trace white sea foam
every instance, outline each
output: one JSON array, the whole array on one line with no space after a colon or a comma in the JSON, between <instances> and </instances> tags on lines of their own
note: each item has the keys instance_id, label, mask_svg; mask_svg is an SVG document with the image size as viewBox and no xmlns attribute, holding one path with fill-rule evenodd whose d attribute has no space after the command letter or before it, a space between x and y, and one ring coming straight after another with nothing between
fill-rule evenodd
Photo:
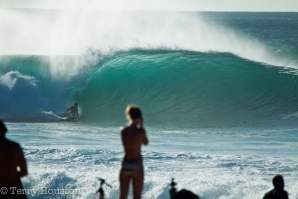
<instances>
[{"instance_id":1,"label":"white sea foam","mask_svg":"<svg viewBox=\"0 0 298 199\"><path fill-rule=\"evenodd\" d=\"M106 11L90 10L93 4L89 4L89 7L78 10L40 10L2 9L0 16L0 28L1 32L0 41L1 45L0 50L0 54L59 55L83 55L86 57L80 60L75 60L71 63L65 60L54 58L52 60L52 71L54 75L59 74L70 75L76 74L80 68L90 62L99 59L98 54L90 53L90 49L94 52L98 51L102 54L106 55L115 52L128 50L136 48L145 49L153 49L188 50L202 52L226 52L234 54L247 59L272 65L283 66L296 67L298 63L289 59L276 58L269 50L264 43L254 38L249 38L241 33L219 24L213 24L196 13L166 12L140 12L118 11Z\"/></svg>"},{"instance_id":2,"label":"white sea foam","mask_svg":"<svg viewBox=\"0 0 298 199\"><path fill-rule=\"evenodd\" d=\"M295 166L295 159L290 158L286 159L282 158L263 158L258 156L246 155L209 155L190 153L182 153L178 154L172 153L143 152L145 167L145 181L143 197L147 199L169 199L168 193L170 180L173 176L178 183L178 190L184 188L190 190L206 199L221 198L261 198L267 190L271 188L270 178L277 173L282 173L286 181L286 189L293 195L297 194L295 190L296 185L294 176L297 176L297 166ZM72 149L47 149L43 150L29 149L25 149L27 159L30 163L30 169L33 171L28 178L24 179L25 187L29 189L41 189L41 187L45 187L49 189L80 189L82 194L73 196L70 198L91 198L97 189L99 184L97 177L101 177L107 180L113 187L112 189L105 187L107 198L117 198L119 188L118 173L122 151L97 150L87 149L80 150Z\"/></svg>"},{"instance_id":3,"label":"white sea foam","mask_svg":"<svg viewBox=\"0 0 298 199\"><path fill-rule=\"evenodd\" d=\"M178 190L185 188L194 192L204 199L262 198L266 191L272 189L271 180L272 176L278 173L284 175L286 185L285 189L289 192L291 199L298 196L296 179L298 175L296 164L297 160L296 153L289 141L285 141L288 137L293 142L297 143L297 137L290 138L297 133L297 129L286 129L282 130L266 129L255 130L248 127L241 129L199 129L190 131L181 129L170 138L169 130L165 133L158 129L148 128L149 146L143 148L143 156L145 168L145 181L143 193L143 199L170 199L168 194L170 181L173 176L178 184ZM121 159L123 153L118 130L117 128L105 128L88 124L51 123L43 124L18 124L8 123L9 131L7 135L12 139L20 142L24 149L29 168L29 176L23 179L24 187L28 189L79 189L81 194L67 195L59 195L60 198L92 198L99 185L98 177L104 178L113 188L105 188L107 198L117 198L119 191L118 173ZM42 198L45 196L39 193L33 198ZM274 149L265 143L274 143ZM58 196L46 195L50 198L55 198ZM236 151L234 145L239 145ZM252 147L256 150L246 150ZM220 141L220 145L216 144Z\"/></svg>"}]
</instances>

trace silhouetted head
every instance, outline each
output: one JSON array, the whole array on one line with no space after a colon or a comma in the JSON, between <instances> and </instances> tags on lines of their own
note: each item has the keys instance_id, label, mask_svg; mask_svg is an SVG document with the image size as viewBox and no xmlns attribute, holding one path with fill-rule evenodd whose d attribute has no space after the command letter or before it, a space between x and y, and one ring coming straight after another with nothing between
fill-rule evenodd
<instances>
[{"instance_id":1,"label":"silhouetted head","mask_svg":"<svg viewBox=\"0 0 298 199\"><path fill-rule=\"evenodd\" d=\"M132 121L139 118L142 118L142 114L141 110L138 106L134 105L128 105L126 109L126 114L128 119Z\"/></svg>"},{"instance_id":2,"label":"silhouetted head","mask_svg":"<svg viewBox=\"0 0 298 199\"><path fill-rule=\"evenodd\" d=\"M272 182L275 188L284 189L284 180L282 175L276 174L278 175L276 175L272 178Z\"/></svg>"},{"instance_id":3,"label":"silhouetted head","mask_svg":"<svg viewBox=\"0 0 298 199\"><path fill-rule=\"evenodd\" d=\"M76 103L73 104L75 105L73 106L78 107L78 104Z\"/></svg>"},{"instance_id":4,"label":"silhouetted head","mask_svg":"<svg viewBox=\"0 0 298 199\"><path fill-rule=\"evenodd\" d=\"M187 199L185 198L190 199L199 199L199 197L190 191L185 189L183 189L178 192L177 193L173 198L174 199Z\"/></svg>"},{"instance_id":5,"label":"silhouetted head","mask_svg":"<svg viewBox=\"0 0 298 199\"><path fill-rule=\"evenodd\" d=\"M7 129L3 121L4 120L0 120L0 135L5 135L5 134L7 131Z\"/></svg>"}]
</instances>

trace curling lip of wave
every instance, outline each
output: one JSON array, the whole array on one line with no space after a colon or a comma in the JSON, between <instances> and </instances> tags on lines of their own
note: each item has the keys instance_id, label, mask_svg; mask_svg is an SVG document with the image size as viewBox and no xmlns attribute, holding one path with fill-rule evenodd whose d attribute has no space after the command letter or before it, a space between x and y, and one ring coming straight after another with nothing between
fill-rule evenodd
<instances>
[{"instance_id":1,"label":"curling lip of wave","mask_svg":"<svg viewBox=\"0 0 298 199\"><path fill-rule=\"evenodd\" d=\"M110 54L110 52L129 51L136 48L145 50L162 48L172 50L186 50L198 52L216 52L231 53L246 59L250 60L278 66L297 67L297 62L288 59L276 58L262 42L257 39L249 38L242 33L218 24L214 25L200 14L193 12L119 12L73 11L33 10L11 9L2 9L0 16L0 29L7 30L13 30L17 29L20 31L6 31L0 35L0 54L27 54L64 55L84 55L90 48L99 51L104 55ZM63 72L68 70L69 65L63 61L50 63L52 71ZM80 70L84 63L78 62L76 63L71 63L74 70Z\"/></svg>"},{"instance_id":2,"label":"curling lip of wave","mask_svg":"<svg viewBox=\"0 0 298 199\"><path fill-rule=\"evenodd\" d=\"M244 125L254 123L285 121L295 119L287 115L293 115L298 99L293 93L297 92L298 88L295 83L297 76L290 73L290 69L267 66L241 58L229 53L201 53L188 51L152 50L137 50L119 52L91 65L87 65L88 69L71 78L53 79L50 73L46 72L45 68L49 67L48 60L38 56L31 56L19 58L14 56L5 56L1 58L10 67L1 67L0 74L8 75L10 70L18 71L20 80L23 76L27 86L21 89L5 90L5 99L0 99L4 111L0 112L2 118L16 121L36 121L36 112L47 121L53 121L57 118L49 119L50 114L43 114L50 111L57 113L62 111L75 101L79 103L80 110L85 121L115 124L126 123L122 112L127 104L135 103L141 106L149 119L148 122L154 125L162 124L167 125L205 126L220 125ZM25 98L18 98L22 93L26 93ZM38 82L37 87L29 82ZM25 103L27 106L19 106ZM28 111L34 112L28 115Z\"/></svg>"},{"instance_id":3,"label":"curling lip of wave","mask_svg":"<svg viewBox=\"0 0 298 199\"><path fill-rule=\"evenodd\" d=\"M102 63L99 71L91 76L87 88L78 95L77 99L83 103L87 102L83 112L88 113L87 118L92 121L92 117L99 121L117 120L122 114L121 110L129 103L134 102L144 107L152 122L156 124L161 123L166 124L186 122L180 115L184 115L191 119L190 126L211 124L230 125L277 121L295 109L298 98L294 94L298 88L295 83L297 76L291 73L290 69L265 66L260 63L254 62L240 58L228 53L201 53L186 51L144 51L137 50L119 53L109 58ZM96 113L104 113L106 108L110 112L103 115Z\"/></svg>"}]
</instances>

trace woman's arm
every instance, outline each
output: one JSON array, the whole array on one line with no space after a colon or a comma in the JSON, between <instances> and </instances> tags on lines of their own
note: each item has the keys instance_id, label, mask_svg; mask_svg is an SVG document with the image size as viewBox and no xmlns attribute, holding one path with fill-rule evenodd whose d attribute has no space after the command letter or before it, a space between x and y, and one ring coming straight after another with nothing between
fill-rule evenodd
<instances>
[{"instance_id":1,"label":"woman's arm","mask_svg":"<svg viewBox=\"0 0 298 199\"><path fill-rule=\"evenodd\" d=\"M142 129L142 144L147 145L148 145L148 141L149 142L147 137L145 129L143 127L143 119L142 117L139 124L140 126L141 131Z\"/></svg>"},{"instance_id":2,"label":"woman's arm","mask_svg":"<svg viewBox=\"0 0 298 199\"><path fill-rule=\"evenodd\" d=\"M147 145L148 145L149 141L147 137L146 132L144 128L142 128L142 144Z\"/></svg>"}]
</instances>

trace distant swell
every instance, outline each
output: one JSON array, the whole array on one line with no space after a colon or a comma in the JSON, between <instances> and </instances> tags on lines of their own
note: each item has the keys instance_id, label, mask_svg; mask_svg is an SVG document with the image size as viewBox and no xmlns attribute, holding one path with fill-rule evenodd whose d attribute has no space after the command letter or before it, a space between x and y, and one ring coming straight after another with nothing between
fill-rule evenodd
<instances>
[{"instance_id":1,"label":"distant swell","mask_svg":"<svg viewBox=\"0 0 298 199\"><path fill-rule=\"evenodd\" d=\"M79 104L80 111L83 121L114 125L120 122L125 123L124 109L129 104L134 103L142 107L147 124L161 126L176 125L189 127L212 126L237 126L241 125L286 123L293 122L296 118L298 99L296 94L298 90L296 70L266 65L241 58L228 53L202 53L186 51L145 50L134 50L125 52L120 52L83 67L79 73L69 78L57 77L52 76L48 69L49 60L38 56L19 57L13 56L2 56L0 89L6 98L1 98L0 117L9 120L14 120L18 117L20 121L30 120L26 111L38 110L59 112L63 111L76 100ZM14 71L14 78L19 82L9 89L4 79L11 75L10 71ZM44 121L51 121L47 117Z\"/></svg>"}]
</instances>

